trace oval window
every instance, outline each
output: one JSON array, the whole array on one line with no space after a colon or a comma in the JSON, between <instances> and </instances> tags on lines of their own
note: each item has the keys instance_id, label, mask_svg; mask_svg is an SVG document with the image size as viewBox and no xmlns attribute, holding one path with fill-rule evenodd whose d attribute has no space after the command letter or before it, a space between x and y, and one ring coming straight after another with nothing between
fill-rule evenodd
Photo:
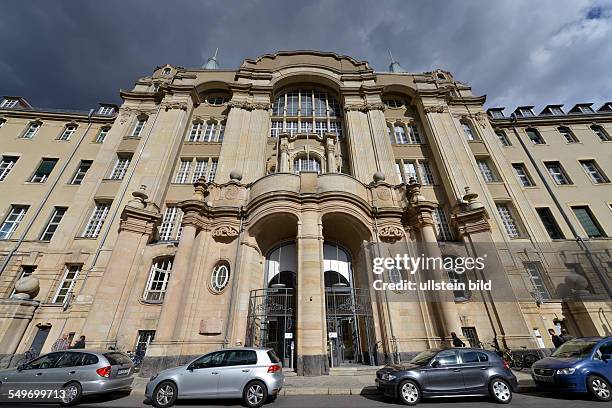
<instances>
[{"instance_id":1,"label":"oval window","mask_svg":"<svg viewBox=\"0 0 612 408\"><path fill-rule=\"evenodd\" d=\"M214 293L220 293L224 290L227 285L229 281L229 277L230 273L229 266L225 263L219 263L214 267L211 277L211 287Z\"/></svg>"}]
</instances>

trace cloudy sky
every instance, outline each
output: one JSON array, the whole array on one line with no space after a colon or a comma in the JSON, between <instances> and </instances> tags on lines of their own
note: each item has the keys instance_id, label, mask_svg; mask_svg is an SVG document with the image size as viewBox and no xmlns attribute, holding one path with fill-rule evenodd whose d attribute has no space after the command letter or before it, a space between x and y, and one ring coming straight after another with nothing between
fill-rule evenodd
<instances>
[{"instance_id":1,"label":"cloudy sky","mask_svg":"<svg viewBox=\"0 0 612 408\"><path fill-rule=\"evenodd\" d=\"M150 74L154 67L166 63L188 67L198 67L219 47L219 58L222 68L235 69L244 59L279 50L308 49L332 51L368 61L375 70L388 70L388 48L407 71L417 72L439 68L453 72L456 79L470 83L476 94L488 94L487 106L505 106L509 114L517 105L534 104L539 108L548 103L565 103L567 109L577 102L600 102L612 100L612 0L530 0L432 1L392 0L362 1L304 0L144 1L43 1L3 0L0 5L0 95L22 95L37 107L89 109L100 101L120 102L118 89L130 89L136 78Z\"/></svg>"}]
</instances>

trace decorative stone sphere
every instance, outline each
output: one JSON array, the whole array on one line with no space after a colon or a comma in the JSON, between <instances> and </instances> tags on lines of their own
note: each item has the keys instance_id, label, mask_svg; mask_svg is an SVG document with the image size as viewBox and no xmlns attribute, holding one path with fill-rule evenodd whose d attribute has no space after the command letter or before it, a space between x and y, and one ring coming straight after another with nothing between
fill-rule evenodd
<instances>
[{"instance_id":1,"label":"decorative stone sphere","mask_svg":"<svg viewBox=\"0 0 612 408\"><path fill-rule=\"evenodd\" d=\"M377 171L379 172L374 173L373 178L374 181L378 183L384 181L386 178L385 174L381 171Z\"/></svg>"},{"instance_id":2,"label":"decorative stone sphere","mask_svg":"<svg viewBox=\"0 0 612 408\"><path fill-rule=\"evenodd\" d=\"M231 180L237 181L241 181L241 180L243 176L241 171L235 169L231 171L229 176Z\"/></svg>"},{"instance_id":3,"label":"decorative stone sphere","mask_svg":"<svg viewBox=\"0 0 612 408\"><path fill-rule=\"evenodd\" d=\"M32 276L27 276L18 280L15 285L15 294L13 297L20 299L31 299L35 297L39 292L40 288L39 281L36 277Z\"/></svg>"},{"instance_id":4,"label":"decorative stone sphere","mask_svg":"<svg viewBox=\"0 0 612 408\"><path fill-rule=\"evenodd\" d=\"M588 286L588 282L585 277L577 273L573 272L565 276L565 283L569 288L579 292L587 290Z\"/></svg>"}]
</instances>

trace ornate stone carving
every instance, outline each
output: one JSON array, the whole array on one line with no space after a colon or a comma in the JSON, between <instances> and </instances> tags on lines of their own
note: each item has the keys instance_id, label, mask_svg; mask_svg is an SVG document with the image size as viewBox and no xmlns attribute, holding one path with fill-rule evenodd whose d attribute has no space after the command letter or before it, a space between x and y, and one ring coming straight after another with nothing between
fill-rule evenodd
<instances>
[{"instance_id":1,"label":"ornate stone carving","mask_svg":"<svg viewBox=\"0 0 612 408\"><path fill-rule=\"evenodd\" d=\"M384 226L379 231L379 236L382 240L389 241L398 241L404 236L404 232L402 228L397 226Z\"/></svg>"},{"instance_id":2,"label":"ornate stone carving","mask_svg":"<svg viewBox=\"0 0 612 408\"><path fill-rule=\"evenodd\" d=\"M252 110L268 110L271 108L271 104L266 102L258 102L238 101L230 101L227 105L233 108L238 108L247 110L251 111Z\"/></svg>"},{"instance_id":3,"label":"ornate stone carving","mask_svg":"<svg viewBox=\"0 0 612 408\"><path fill-rule=\"evenodd\" d=\"M225 198L229 200L231 200L235 199L238 196L239 188L233 185L230 185L225 188Z\"/></svg>"},{"instance_id":4,"label":"ornate stone carving","mask_svg":"<svg viewBox=\"0 0 612 408\"><path fill-rule=\"evenodd\" d=\"M185 102L163 102L162 107L167 111L173 109L179 109L185 111L189 108Z\"/></svg>"},{"instance_id":5,"label":"ornate stone carving","mask_svg":"<svg viewBox=\"0 0 612 408\"><path fill-rule=\"evenodd\" d=\"M229 225L224 225L217 227L213 230L212 235L215 238L234 238L238 236L239 232L237 228Z\"/></svg>"},{"instance_id":6,"label":"ornate stone carving","mask_svg":"<svg viewBox=\"0 0 612 408\"><path fill-rule=\"evenodd\" d=\"M154 113L157 111L154 109L139 109L128 107L120 107L119 121L121 125L125 124L129 118L133 115L138 116L145 115L149 115Z\"/></svg>"},{"instance_id":7,"label":"ornate stone carving","mask_svg":"<svg viewBox=\"0 0 612 408\"><path fill-rule=\"evenodd\" d=\"M442 113L446 111L446 107L443 105L436 105L432 106L425 106L424 109L425 113Z\"/></svg>"},{"instance_id":8,"label":"ornate stone carving","mask_svg":"<svg viewBox=\"0 0 612 408\"><path fill-rule=\"evenodd\" d=\"M366 112L370 110L385 110L386 106L382 103L373 103L369 104L365 103L361 103L359 104L347 104L344 106L344 110L348 112L349 111L355 111Z\"/></svg>"}]
</instances>

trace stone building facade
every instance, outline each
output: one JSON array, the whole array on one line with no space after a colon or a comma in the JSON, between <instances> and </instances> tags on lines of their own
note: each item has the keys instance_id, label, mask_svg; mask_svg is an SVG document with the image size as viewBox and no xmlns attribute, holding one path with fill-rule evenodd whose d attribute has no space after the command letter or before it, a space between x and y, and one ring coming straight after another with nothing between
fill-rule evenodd
<instances>
[{"instance_id":1,"label":"stone building facade","mask_svg":"<svg viewBox=\"0 0 612 408\"><path fill-rule=\"evenodd\" d=\"M122 106L104 105L91 113L36 109L19 97L5 97L0 106L0 256L0 351L7 365L13 355L27 351L48 352L57 337L86 335L88 347L145 351L145 371L152 371L220 347L240 345L272 346L288 366L305 375L326 374L333 365L380 364L386 359L400 359L445 342L453 331L471 343L497 341L511 348L550 348L547 330L558 325L577 335L611 334L612 219L612 102L595 111L589 104L578 105L567 113L553 104L536 116L531 107L521 107L509 118L499 108L484 110L485 97L472 95L471 88L444 71L410 74L393 61L389 72L374 72L367 63L331 53L295 50L245 60L237 70L219 70L214 58L202 70L163 65L122 93ZM489 291L455 291L450 298L426 299L419 292L373 291L372 257L417 252L430 256L457 257L486 255L494 287ZM454 271L433 270L431 277L460 280ZM389 282L406 276L383 275Z\"/></svg>"}]
</instances>

